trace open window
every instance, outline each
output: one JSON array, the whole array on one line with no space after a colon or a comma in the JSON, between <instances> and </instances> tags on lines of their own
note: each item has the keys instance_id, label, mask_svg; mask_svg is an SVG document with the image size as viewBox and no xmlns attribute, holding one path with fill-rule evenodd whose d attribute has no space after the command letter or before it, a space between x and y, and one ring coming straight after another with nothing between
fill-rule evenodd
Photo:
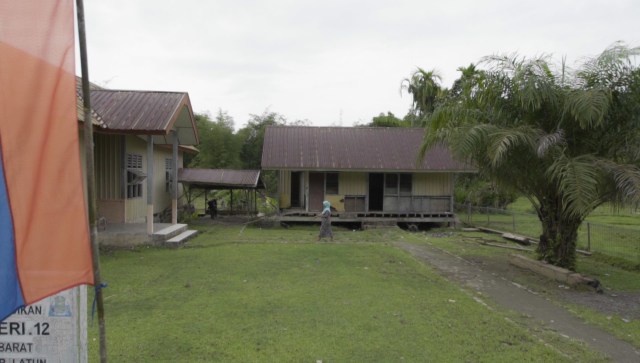
<instances>
[{"instance_id":1,"label":"open window","mask_svg":"<svg viewBox=\"0 0 640 363\"><path fill-rule=\"evenodd\" d=\"M127 154L126 166L127 166L126 172L127 178L127 198L135 198L142 197L143 183L147 176L147 174L143 171L142 166L142 155L136 154Z\"/></svg>"}]
</instances>

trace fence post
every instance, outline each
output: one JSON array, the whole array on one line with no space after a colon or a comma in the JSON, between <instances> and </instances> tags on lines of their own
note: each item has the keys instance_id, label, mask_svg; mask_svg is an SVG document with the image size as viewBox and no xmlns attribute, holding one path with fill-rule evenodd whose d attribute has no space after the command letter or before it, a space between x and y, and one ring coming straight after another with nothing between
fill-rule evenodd
<instances>
[{"instance_id":1,"label":"fence post","mask_svg":"<svg viewBox=\"0 0 640 363\"><path fill-rule=\"evenodd\" d=\"M512 213L512 223L513 231L515 234L516 230L515 217L515 213Z\"/></svg>"},{"instance_id":2,"label":"fence post","mask_svg":"<svg viewBox=\"0 0 640 363\"><path fill-rule=\"evenodd\" d=\"M590 228L590 224L591 223L587 222L587 243L588 241L587 247L587 251L591 251L591 237Z\"/></svg>"},{"instance_id":3,"label":"fence post","mask_svg":"<svg viewBox=\"0 0 640 363\"><path fill-rule=\"evenodd\" d=\"M471 216L471 203L468 203L467 205L468 215L467 213L467 218L468 224L471 224L472 219Z\"/></svg>"},{"instance_id":4,"label":"fence post","mask_svg":"<svg viewBox=\"0 0 640 363\"><path fill-rule=\"evenodd\" d=\"M490 226L490 220L489 207L486 207L487 221L487 225Z\"/></svg>"}]
</instances>

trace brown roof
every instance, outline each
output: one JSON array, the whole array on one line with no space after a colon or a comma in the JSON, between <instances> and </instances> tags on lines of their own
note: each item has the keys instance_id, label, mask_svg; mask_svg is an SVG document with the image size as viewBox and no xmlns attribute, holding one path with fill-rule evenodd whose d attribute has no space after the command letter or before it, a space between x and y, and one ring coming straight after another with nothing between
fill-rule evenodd
<instances>
[{"instance_id":1,"label":"brown roof","mask_svg":"<svg viewBox=\"0 0 640 363\"><path fill-rule=\"evenodd\" d=\"M261 164L264 170L285 169L310 170L348 170L371 171L471 171L472 169L453 159L445 146L437 146L428 151L422 163L417 166L417 156L424 137L424 129L416 128L339 127L270 126L266 129Z\"/></svg>"},{"instance_id":2,"label":"brown roof","mask_svg":"<svg viewBox=\"0 0 640 363\"><path fill-rule=\"evenodd\" d=\"M260 170L241 170L219 169L194 169L184 168L179 170L178 175L178 181L183 183L207 188L218 189L248 189L253 188L264 189L264 185L260 177Z\"/></svg>"},{"instance_id":3,"label":"brown roof","mask_svg":"<svg viewBox=\"0 0 640 363\"><path fill-rule=\"evenodd\" d=\"M154 135L154 144L171 144L172 140L167 136L171 130L177 130L178 138L181 145L197 145L199 140L188 94L184 92L142 91L126 90L113 90L102 88L94 84L90 84L93 122L105 132L133 134ZM80 110L82 99L81 78L77 76L76 89Z\"/></svg>"}]
</instances>

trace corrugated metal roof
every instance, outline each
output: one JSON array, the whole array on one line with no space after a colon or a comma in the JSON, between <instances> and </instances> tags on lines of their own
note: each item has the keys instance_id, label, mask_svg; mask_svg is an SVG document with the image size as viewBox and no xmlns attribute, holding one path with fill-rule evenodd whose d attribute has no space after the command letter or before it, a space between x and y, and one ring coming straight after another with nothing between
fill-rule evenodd
<instances>
[{"instance_id":1,"label":"corrugated metal roof","mask_svg":"<svg viewBox=\"0 0 640 363\"><path fill-rule=\"evenodd\" d=\"M188 94L184 92L146 91L128 90L113 90L102 88L90 82L92 116L94 124L109 132L154 135L154 144L172 144L172 139L168 135L170 131L175 130L181 145L195 145L199 144L199 139ZM76 91L80 110L82 101L82 81L81 77L76 77ZM79 113L79 118L84 113Z\"/></svg>"},{"instance_id":2,"label":"corrugated metal roof","mask_svg":"<svg viewBox=\"0 0 640 363\"><path fill-rule=\"evenodd\" d=\"M454 160L446 147L436 146L427 152L422 163L417 165L417 156L424 137L424 129L416 128L339 127L268 126L265 133L261 167L267 170L284 169L322 170L401 171L471 171L472 169L464 164Z\"/></svg>"},{"instance_id":3,"label":"corrugated metal roof","mask_svg":"<svg viewBox=\"0 0 640 363\"><path fill-rule=\"evenodd\" d=\"M134 131L166 132L174 116L178 111L187 93L173 92L136 91L91 89L91 106L102 117L106 128L111 130Z\"/></svg>"},{"instance_id":4,"label":"corrugated metal roof","mask_svg":"<svg viewBox=\"0 0 640 363\"><path fill-rule=\"evenodd\" d=\"M179 170L178 175L178 181L187 184L224 189L227 188L265 188L260 176L260 170L242 170L220 169L196 169L184 168Z\"/></svg>"},{"instance_id":5,"label":"corrugated metal roof","mask_svg":"<svg viewBox=\"0 0 640 363\"><path fill-rule=\"evenodd\" d=\"M76 76L76 86L77 106L77 110L78 120L84 122L84 100L82 86L82 78ZM91 116L91 120L93 125L101 127L106 127L101 117L96 113L94 109L90 109ZM100 87L90 82L89 85L90 89L99 89Z\"/></svg>"}]
</instances>

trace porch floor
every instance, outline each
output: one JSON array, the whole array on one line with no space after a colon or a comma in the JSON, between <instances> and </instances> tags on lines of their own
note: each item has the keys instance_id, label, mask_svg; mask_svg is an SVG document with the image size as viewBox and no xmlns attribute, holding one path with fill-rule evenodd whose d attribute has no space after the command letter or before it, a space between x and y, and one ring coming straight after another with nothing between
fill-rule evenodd
<instances>
[{"instance_id":1,"label":"porch floor","mask_svg":"<svg viewBox=\"0 0 640 363\"><path fill-rule=\"evenodd\" d=\"M408 223L451 222L455 221L455 214L451 212L332 212L332 222L341 222L348 223L361 222L365 223L385 221L400 223ZM282 222L319 222L320 211L316 212L308 212L300 210L285 210L279 218Z\"/></svg>"}]
</instances>

